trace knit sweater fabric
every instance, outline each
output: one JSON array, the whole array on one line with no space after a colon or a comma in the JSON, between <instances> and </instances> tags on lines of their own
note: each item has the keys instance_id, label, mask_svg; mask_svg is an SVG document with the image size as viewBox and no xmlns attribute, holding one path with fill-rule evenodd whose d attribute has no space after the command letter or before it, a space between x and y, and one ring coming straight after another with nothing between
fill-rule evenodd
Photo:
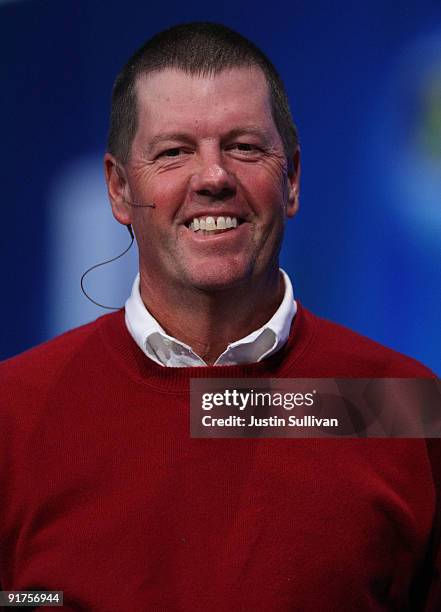
<instances>
[{"instance_id":1,"label":"knit sweater fabric","mask_svg":"<svg viewBox=\"0 0 441 612\"><path fill-rule=\"evenodd\" d=\"M192 368L164 368L145 357L125 328L123 310L107 315L7 361L0 365L0 585L3 590L63 590L65 610L107 612L134 611L211 612L318 612L440 610L438 535L441 455L437 441L417 439L191 439L189 428L189 382L191 378L423 377L434 376L424 366L344 328L315 316L300 305L286 346L258 364Z\"/></svg>"}]
</instances>

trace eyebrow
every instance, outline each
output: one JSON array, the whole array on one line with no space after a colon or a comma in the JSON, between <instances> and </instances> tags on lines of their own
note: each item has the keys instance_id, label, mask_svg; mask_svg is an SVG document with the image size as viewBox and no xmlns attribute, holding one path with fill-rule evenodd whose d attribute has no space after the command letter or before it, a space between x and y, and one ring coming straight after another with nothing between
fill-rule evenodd
<instances>
[{"instance_id":1,"label":"eyebrow","mask_svg":"<svg viewBox=\"0 0 441 612\"><path fill-rule=\"evenodd\" d=\"M165 132L153 137L146 146L145 150L150 153L159 144L163 142L171 141L189 143L190 145L195 139L187 133L179 132ZM258 137L264 144L269 145L270 143L270 139L263 129L257 126L254 125L250 126L246 126L235 128L226 133L221 139L223 141L233 138L246 135L252 135Z\"/></svg>"},{"instance_id":2,"label":"eyebrow","mask_svg":"<svg viewBox=\"0 0 441 612\"><path fill-rule=\"evenodd\" d=\"M224 138L227 140L233 138L246 135L253 135L257 137L266 144L270 144L270 139L267 133L263 129L258 126L252 125L236 128L227 133Z\"/></svg>"},{"instance_id":3,"label":"eyebrow","mask_svg":"<svg viewBox=\"0 0 441 612\"><path fill-rule=\"evenodd\" d=\"M160 142L173 141L186 142L190 143L192 141L191 137L187 134L178 132L170 132L164 133L159 134L151 139L148 143L145 148L148 152L154 149L156 145L162 143Z\"/></svg>"}]
</instances>

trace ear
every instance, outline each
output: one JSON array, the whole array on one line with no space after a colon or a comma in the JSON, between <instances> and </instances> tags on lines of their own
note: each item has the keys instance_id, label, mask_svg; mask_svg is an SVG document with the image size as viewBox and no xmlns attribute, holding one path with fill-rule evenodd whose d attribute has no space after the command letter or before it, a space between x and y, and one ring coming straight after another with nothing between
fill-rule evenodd
<instances>
[{"instance_id":1,"label":"ear","mask_svg":"<svg viewBox=\"0 0 441 612\"><path fill-rule=\"evenodd\" d=\"M288 174L288 199L286 213L288 217L293 217L297 213L299 206L299 199L300 177L301 170L300 157L300 149L298 146L294 154Z\"/></svg>"},{"instance_id":2,"label":"ear","mask_svg":"<svg viewBox=\"0 0 441 612\"><path fill-rule=\"evenodd\" d=\"M109 153L106 153L104 157L104 164L105 176L109 198L111 205L113 215L118 222L124 225L128 225L132 223L132 213L131 208L127 202L128 189L127 178L124 170L122 164L118 163L117 159Z\"/></svg>"}]
</instances>

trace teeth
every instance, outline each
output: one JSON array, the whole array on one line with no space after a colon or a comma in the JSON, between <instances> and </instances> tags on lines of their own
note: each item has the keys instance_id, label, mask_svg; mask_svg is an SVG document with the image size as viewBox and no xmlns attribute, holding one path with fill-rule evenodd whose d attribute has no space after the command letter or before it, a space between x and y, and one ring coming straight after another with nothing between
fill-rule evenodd
<instances>
[{"instance_id":1,"label":"teeth","mask_svg":"<svg viewBox=\"0 0 441 612\"><path fill-rule=\"evenodd\" d=\"M216 224L213 217L207 217L205 221L206 227L204 228L208 231L212 231L216 229Z\"/></svg>"},{"instance_id":2,"label":"teeth","mask_svg":"<svg viewBox=\"0 0 441 612\"><path fill-rule=\"evenodd\" d=\"M205 218L194 218L190 223L188 227L195 232L199 230L210 231L230 229L236 228L238 225L238 221L236 217L226 217L220 216L216 218L209 216Z\"/></svg>"}]
</instances>

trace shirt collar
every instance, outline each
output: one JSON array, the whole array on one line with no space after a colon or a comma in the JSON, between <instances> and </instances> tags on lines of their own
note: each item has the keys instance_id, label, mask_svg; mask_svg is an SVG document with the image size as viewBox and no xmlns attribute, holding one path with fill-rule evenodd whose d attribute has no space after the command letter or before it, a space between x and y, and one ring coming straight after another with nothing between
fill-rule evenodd
<instances>
[{"instance_id":1,"label":"shirt collar","mask_svg":"<svg viewBox=\"0 0 441 612\"><path fill-rule=\"evenodd\" d=\"M187 345L179 340L168 335L156 320L149 312L142 301L140 293L140 276L138 272L134 281L131 294L125 303L125 320L127 328L136 343L145 354L159 365L173 367L183 367L206 366L205 361ZM219 356L214 365L234 365L258 362L279 350L286 342L289 336L290 328L297 309L294 299L292 285L286 272L280 269L284 282L285 289L283 299L279 307L270 320L261 327L242 338L228 345L225 351Z\"/></svg>"}]
</instances>

